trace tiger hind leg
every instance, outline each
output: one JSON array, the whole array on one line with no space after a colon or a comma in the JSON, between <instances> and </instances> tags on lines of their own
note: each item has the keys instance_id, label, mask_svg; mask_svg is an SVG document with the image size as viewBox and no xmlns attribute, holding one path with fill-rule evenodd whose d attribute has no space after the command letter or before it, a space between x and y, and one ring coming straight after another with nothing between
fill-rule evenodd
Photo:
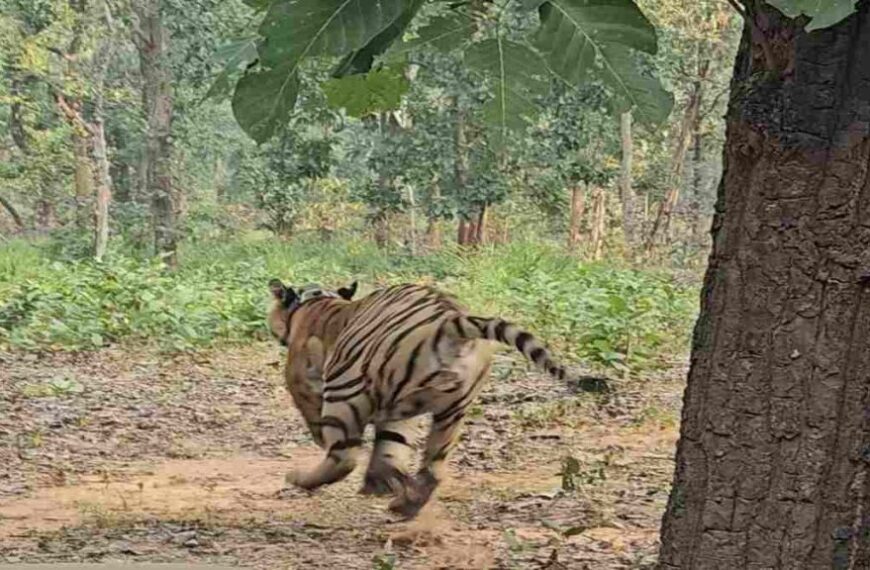
<instances>
[{"instance_id":1,"label":"tiger hind leg","mask_svg":"<svg viewBox=\"0 0 870 570\"><path fill-rule=\"evenodd\" d=\"M441 393L445 397L436 403L436 409L426 443L422 465L416 476L409 479L404 488L403 494L397 496L389 505L389 509L409 519L414 518L429 501L435 490L444 477L444 471L450 454L457 444L463 427L467 408L474 400L482 387L482 382L488 375L490 368L489 362L485 361L479 369L475 379L460 396L449 388Z\"/></svg>"},{"instance_id":2,"label":"tiger hind leg","mask_svg":"<svg viewBox=\"0 0 870 570\"><path fill-rule=\"evenodd\" d=\"M421 417L404 419L384 422L376 424L375 441L373 452L364 479L364 484L359 493L365 495L385 495L398 492L407 482L409 478L409 472L415 449L415 444L420 435Z\"/></svg>"},{"instance_id":3,"label":"tiger hind leg","mask_svg":"<svg viewBox=\"0 0 870 570\"><path fill-rule=\"evenodd\" d=\"M286 474L286 482L290 485L304 489L310 490L342 480L355 469L362 444L362 432L371 414L371 406L367 397L361 395L351 400L336 402L325 402L323 409L323 413L320 423L324 443L323 447L327 450L326 456L314 469L306 471L294 470Z\"/></svg>"}]
</instances>

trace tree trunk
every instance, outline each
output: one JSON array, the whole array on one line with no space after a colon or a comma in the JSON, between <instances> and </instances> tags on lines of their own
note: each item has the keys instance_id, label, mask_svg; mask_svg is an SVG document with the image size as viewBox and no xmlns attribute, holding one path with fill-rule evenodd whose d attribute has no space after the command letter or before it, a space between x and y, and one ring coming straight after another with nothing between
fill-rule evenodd
<instances>
[{"instance_id":1,"label":"tree trunk","mask_svg":"<svg viewBox=\"0 0 870 570\"><path fill-rule=\"evenodd\" d=\"M702 98L703 83L698 79L693 86L687 102L674 150L674 154L668 184L668 191L665 198L661 203L647 241L645 248L648 253L654 248L659 230L667 231L667 227L670 222L670 218L678 202L683 169L687 153L692 141L692 137L697 120Z\"/></svg>"},{"instance_id":2,"label":"tree trunk","mask_svg":"<svg viewBox=\"0 0 870 570\"><path fill-rule=\"evenodd\" d=\"M76 225L79 230L85 230L90 227L91 217L91 204L94 193L94 176L89 153L89 134L73 124L72 135L74 163L75 213Z\"/></svg>"},{"instance_id":3,"label":"tree trunk","mask_svg":"<svg viewBox=\"0 0 870 570\"><path fill-rule=\"evenodd\" d=\"M377 216L373 221L374 229L374 236L375 242L378 248L382 249L387 247L390 240L389 221L386 215Z\"/></svg>"},{"instance_id":4,"label":"tree trunk","mask_svg":"<svg viewBox=\"0 0 870 570\"><path fill-rule=\"evenodd\" d=\"M703 227L702 222L703 178L702 166L704 162L703 149L703 138L700 129L700 121L699 119L694 138L693 163L692 194L692 200L690 208L691 242L693 246L698 246L702 244Z\"/></svg>"},{"instance_id":5,"label":"tree trunk","mask_svg":"<svg viewBox=\"0 0 870 570\"><path fill-rule=\"evenodd\" d=\"M147 124L147 135L144 161L147 190L146 194L150 200L154 229L154 240L156 252L164 258L170 267L175 267L177 259L176 211L173 202L173 186L171 164L171 130L173 114L173 100L171 79L166 58L168 50L168 33L163 24L161 10L161 0L142 0L135 4L138 26L135 32L143 84L143 103Z\"/></svg>"},{"instance_id":6,"label":"tree trunk","mask_svg":"<svg viewBox=\"0 0 870 570\"><path fill-rule=\"evenodd\" d=\"M9 200L2 196L0 196L0 203L13 219L16 225L20 229L24 229L24 224L23 220L17 210L14 206Z\"/></svg>"},{"instance_id":7,"label":"tree trunk","mask_svg":"<svg viewBox=\"0 0 870 570\"><path fill-rule=\"evenodd\" d=\"M486 204L482 204L480 208L477 221L475 226L473 239L474 241L474 245L483 245L485 242L485 236L488 214L488 208Z\"/></svg>"},{"instance_id":8,"label":"tree trunk","mask_svg":"<svg viewBox=\"0 0 870 570\"><path fill-rule=\"evenodd\" d=\"M592 228L590 240L592 258L596 261L601 259L603 251L603 244L605 236L606 196L604 190L600 188L596 188L593 192Z\"/></svg>"},{"instance_id":9,"label":"tree trunk","mask_svg":"<svg viewBox=\"0 0 870 570\"><path fill-rule=\"evenodd\" d=\"M621 134L621 147L622 155L619 185L623 219L623 231L627 247L629 251L633 248L636 238L636 201L632 186L633 143L632 132L632 116L630 111L621 114L620 128Z\"/></svg>"},{"instance_id":10,"label":"tree trunk","mask_svg":"<svg viewBox=\"0 0 870 570\"><path fill-rule=\"evenodd\" d=\"M9 130L13 141L22 152L27 153L29 149L29 143L27 134L24 126L23 109L24 96L23 91L25 80L19 79L14 73L10 82L10 94L11 96L9 118Z\"/></svg>"},{"instance_id":11,"label":"tree trunk","mask_svg":"<svg viewBox=\"0 0 870 570\"><path fill-rule=\"evenodd\" d=\"M97 261L101 261L106 253L109 234L109 206L111 199L111 191L112 183L110 173L110 167L107 152L104 126L102 116L102 109L100 109L92 124L93 131L92 136L92 156L95 166L94 179L96 190L94 209L94 256Z\"/></svg>"},{"instance_id":12,"label":"tree trunk","mask_svg":"<svg viewBox=\"0 0 870 570\"><path fill-rule=\"evenodd\" d=\"M724 176L720 186L713 227L713 247L704 286L700 318L696 326L672 489L662 528L661 568L670 570L758 568L808 570L870 568L870 268L870 65L870 1L858 2L858 12L830 29L806 33L803 18L794 23L759 1L757 18L768 39L766 57L746 24L737 58L727 121Z\"/></svg>"},{"instance_id":13,"label":"tree trunk","mask_svg":"<svg viewBox=\"0 0 870 570\"><path fill-rule=\"evenodd\" d=\"M568 243L568 249L575 251L581 239L581 227L585 209L585 190L579 183L571 189L571 208L569 232Z\"/></svg>"}]
</instances>

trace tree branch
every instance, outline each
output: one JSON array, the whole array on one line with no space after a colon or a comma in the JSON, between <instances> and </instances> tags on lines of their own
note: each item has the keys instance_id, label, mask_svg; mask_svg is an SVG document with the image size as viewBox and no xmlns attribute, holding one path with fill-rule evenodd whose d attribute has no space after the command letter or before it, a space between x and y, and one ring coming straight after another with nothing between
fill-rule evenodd
<instances>
[{"instance_id":1,"label":"tree branch","mask_svg":"<svg viewBox=\"0 0 870 570\"><path fill-rule=\"evenodd\" d=\"M12 203L7 199L0 194L0 205L2 205L12 217L19 229L24 229L24 224L23 220Z\"/></svg>"}]
</instances>

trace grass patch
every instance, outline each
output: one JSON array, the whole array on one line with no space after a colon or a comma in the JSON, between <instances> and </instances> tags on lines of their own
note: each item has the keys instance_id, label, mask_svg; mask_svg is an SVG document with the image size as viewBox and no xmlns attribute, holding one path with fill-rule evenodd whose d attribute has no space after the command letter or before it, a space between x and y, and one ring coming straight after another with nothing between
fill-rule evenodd
<instances>
[{"instance_id":1,"label":"grass patch","mask_svg":"<svg viewBox=\"0 0 870 570\"><path fill-rule=\"evenodd\" d=\"M167 272L160 262L115 254L102 263L56 259L50 248L20 243L0 253L0 346L28 350L88 350L119 342L146 343L176 351L266 337L264 318L269 299L266 283L274 276L296 285L315 282L333 288L359 279L362 293L384 285L406 282L435 284L456 295L476 315L505 317L534 332L566 359L628 372L654 368L664 360L659 357L685 351L697 304L695 286L677 286L667 273L579 262L554 246L527 243L467 252L450 248L420 256L380 250L367 241L349 238L325 243L311 238L288 242L254 234L231 241L189 244L181 251L181 264L175 272Z\"/></svg>"}]
</instances>

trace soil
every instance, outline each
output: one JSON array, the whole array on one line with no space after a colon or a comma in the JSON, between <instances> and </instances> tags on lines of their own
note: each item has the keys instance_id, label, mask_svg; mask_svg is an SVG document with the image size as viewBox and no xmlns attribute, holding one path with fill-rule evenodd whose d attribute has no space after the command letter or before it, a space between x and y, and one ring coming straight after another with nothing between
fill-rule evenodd
<instances>
[{"instance_id":1,"label":"soil","mask_svg":"<svg viewBox=\"0 0 870 570\"><path fill-rule=\"evenodd\" d=\"M652 568L657 556L659 525L671 481L684 370L682 363L641 379L621 382L615 395L580 395L548 378L536 376L508 356L498 356L491 383L473 411L461 444L451 460L451 475L432 502L415 521L402 522L386 510L388 499L359 496L362 468L342 483L311 493L283 488L284 473L294 466L316 463L322 453L311 441L281 382L282 349L266 343L177 356L126 348L83 354L0 354L0 563L103 562L181 562L226 564L265 569L505 569L512 568L631 569Z\"/></svg>"}]
</instances>

